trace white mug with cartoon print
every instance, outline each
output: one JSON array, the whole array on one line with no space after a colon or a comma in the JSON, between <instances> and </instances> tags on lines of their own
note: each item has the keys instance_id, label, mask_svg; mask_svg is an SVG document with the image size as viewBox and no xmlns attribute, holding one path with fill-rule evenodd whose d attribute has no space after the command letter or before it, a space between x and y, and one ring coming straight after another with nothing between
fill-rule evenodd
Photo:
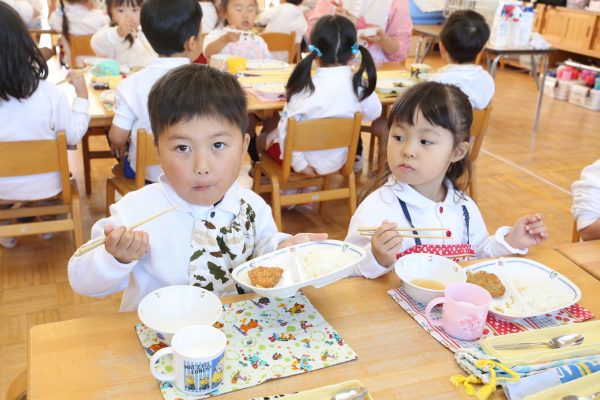
<instances>
[{"instance_id":1,"label":"white mug with cartoon print","mask_svg":"<svg viewBox=\"0 0 600 400\"><path fill-rule=\"evenodd\" d=\"M209 325L192 325L178 331L173 337L171 346L159 350L150 358L150 369L153 376L162 381L172 382L180 390L191 395L203 395L216 390L223 380L223 363L227 340L225 334L220 330ZM163 357L171 353L173 357L172 366L172 373L164 373L157 371L156 363Z\"/></svg>"},{"instance_id":2,"label":"white mug with cartoon print","mask_svg":"<svg viewBox=\"0 0 600 400\"><path fill-rule=\"evenodd\" d=\"M486 321L489 308L492 298L489 292L481 287L470 283L462 282L449 284L445 289L444 293L444 297L435 298L428 303L424 313L425 317L432 326L438 327L442 327L446 333L458 339L465 340L474 340L481 337ZM436 306L443 303L442 320L433 320L430 314L432 309Z\"/></svg>"}]
</instances>

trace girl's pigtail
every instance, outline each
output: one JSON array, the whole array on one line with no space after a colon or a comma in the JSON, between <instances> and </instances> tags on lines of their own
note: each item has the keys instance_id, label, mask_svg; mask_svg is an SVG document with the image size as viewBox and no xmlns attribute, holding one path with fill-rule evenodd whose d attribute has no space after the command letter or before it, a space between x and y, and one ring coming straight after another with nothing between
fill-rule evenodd
<instances>
[{"instance_id":1,"label":"girl's pigtail","mask_svg":"<svg viewBox=\"0 0 600 400\"><path fill-rule=\"evenodd\" d=\"M64 2L64 0L60 0L60 4L62 11L63 16L62 21L62 34L66 41L70 42L69 22L66 14L66 10Z\"/></svg>"},{"instance_id":2,"label":"girl's pigtail","mask_svg":"<svg viewBox=\"0 0 600 400\"><path fill-rule=\"evenodd\" d=\"M286 85L286 98L289 103L291 97L295 94L302 92L306 90L310 94L314 93L315 88L311 76L311 70L313 61L317 56L317 50L313 50L295 67Z\"/></svg>"},{"instance_id":3,"label":"girl's pigtail","mask_svg":"<svg viewBox=\"0 0 600 400\"><path fill-rule=\"evenodd\" d=\"M373 93L376 87L377 76L376 69L373 59L369 51L363 45L358 45L358 50L360 51L362 60L358 70L353 77L353 84L354 92L361 101L365 99ZM367 85L362 92L362 94L359 93L359 88L362 87L362 83L363 75L366 70L367 76Z\"/></svg>"}]
</instances>

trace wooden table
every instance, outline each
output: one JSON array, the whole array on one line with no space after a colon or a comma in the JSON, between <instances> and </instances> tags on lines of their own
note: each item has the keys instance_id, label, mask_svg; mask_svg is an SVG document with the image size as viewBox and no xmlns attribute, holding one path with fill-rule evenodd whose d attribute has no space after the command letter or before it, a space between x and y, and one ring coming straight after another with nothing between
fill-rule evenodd
<instances>
[{"instance_id":1,"label":"wooden table","mask_svg":"<svg viewBox=\"0 0 600 400\"><path fill-rule=\"evenodd\" d=\"M600 240L595 240L593 241L587 241L567 244L556 247L556 250L577 265L595 277L600 280Z\"/></svg>"},{"instance_id":2,"label":"wooden table","mask_svg":"<svg viewBox=\"0 0 600 400\"><path fill-rule=\"evenodd\" d=\"M272 381L241 391L219 396L222 400L248 398L304 390L350 379L359 379L368 387L376 399L421 399L425 398L466 399L463 389L454 387L448 381L449 376L462 372L454 361L451 353L428 334L388 296L387 290L400 286L399 279L391 273L376 280L358 278L346 279L320 289L308 288L304 292L316 308L358 354L358 360L300 375ZM134 326L138 321L136 313L122 313L106 316L72 320L34 326L30 331L29 344L28 398L32 400L49 399L162 399L157 383L149 372L149 364L134 330ZM583 294L580 304L596 312L600 312L600 282L554 250L537 253L531 257L561 272L579 286ZM500 390L491 397L496 399L505 398ZM237 296L222 301L241 299Z\"/></svg>"}]
</instances>

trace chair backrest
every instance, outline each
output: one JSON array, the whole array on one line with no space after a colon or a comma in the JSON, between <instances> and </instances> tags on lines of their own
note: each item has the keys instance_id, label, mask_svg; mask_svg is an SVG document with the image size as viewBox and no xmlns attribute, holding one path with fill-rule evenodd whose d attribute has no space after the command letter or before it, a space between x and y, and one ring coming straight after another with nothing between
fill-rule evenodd
<instances>
[{"instance_id":1,"label":"chair backrest","mask_svg":"<svg viewBox=\"0 0 600 400\"><path fill-rule=\"evenodd\" d=\"M70 62L70 68L78 68L76 61L77 57L84 56L95 56L95 52L93 50L91 46L91 39L93 35L69 35Z\"/></svg>"},{"instance_id":2,"label":"chair backrest","mask_svg":"<svg viewBox=\"0 0 600 400\"><path fill-rule=\"evenodd\" d=\"M288 119L287 130L283 154L284 154L282 166L282 178L283 182L287 182L291 172L291 164L292 152L296 151L301 152L323 150L345 147L348 147L348 156L346 162L340 171L343 175L347 176L353 171L354 159L360 133L362 117L362 113L355 113L354 118L330 118L307 120L299 122L293 117Z\"/></svg>"},{"instance_id":3,"label":"chair backrest","mask_svg":"<svg viewBox=\"0 0 600 400\"><path fill-rule=\"evenodd\" d=\"M12 142L2 142L0 145L0 176L5 177L12 177L23 176L54 172L60 172L61 176L62 192L62 197L65 203L69 203L72 197L67 154L67 145L65 132L59 131L55 140L18 141Z\"/></svg>"},{"instance_id":4,"label":"chair backrest","mask_svg":"<svg viewBox=\"0 0 600 400\"><path fill-rule=\"evenodd\" d=\"M153 134L148 132L144 129L138 129L136 155L136 174L135 181L136 187L140 188L145 185L145 166L159 165L160 161L156 147L154 143L154 138Z\"/></svg>"},{"instance_id":5,"label":"chair backrest","mask_svg":"<svg viewBox=\"0 0 600 400\"><path fill-rule=\"evenodd\" d=\"M471 147L469 153L469 158L471 162L476 161L479 153L484 136L487 129L490 116L492 109L492 105L491 103L484 109L473 109L473 120L470 132L472 139Z\"/></svg>"},{"instance_id":6,"label":"chair backrest","mask_svg":"<svg viewBox=\"0 0 600 400\"><path fill-rule=\"evenodd\" d=\"M260 35L265 41L270 52L271 51L288 51L288 63L294 63L299 52L299 48L296 44L295 40L296 36L295 32L287 33L281 33L270 32L266 33L263 33Z\"/></svg>"}]
</instances>

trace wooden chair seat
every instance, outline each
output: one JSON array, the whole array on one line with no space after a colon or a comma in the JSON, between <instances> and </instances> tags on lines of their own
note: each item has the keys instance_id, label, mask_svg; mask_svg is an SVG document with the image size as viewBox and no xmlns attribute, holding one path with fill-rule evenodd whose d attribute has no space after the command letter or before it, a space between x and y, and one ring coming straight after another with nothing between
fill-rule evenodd
<instances>
[{"instance_id":1,"label":"wooden chair seat","mask_svg":"<svg viewBox=\"0 0 600 400\"><path fill-rule=\"evenodd\" d=\"M71 68L79 68L83 65L77 65L77 57L90 56L95 56L95 52L93 50L91 46L91 40L93 35L69 35L69 39L68 41L69 45L70 57L69 64Z\"/></svg>"},{"instance_id":2,"label":"wooden chair seat","mask_svg":"<svg viewBox=\"0 0 600 400\"><path fill-rule=\"evenodd\" d=\"M75 249L83 244L83 236L80 201L76 181L70 178L67 156L67 146L65 133L61 131L54 140L3 142L0 148L0 177L15 177L54 172L60 172L62 189L59 200L62 204L56 204L45 206L14 208L0 210L0 220L13 220L24 217L61 216L66 215L66 219L46 220L18 223L0 226L0 237L7 237L66 231L73 231Z\"/></svg>"},{"instance_id":3,"label":"wooden chair seat","mask_svg":"<svg viewBox=\"0 0 600 400\"><path fill-rule=\"evenodd\" d=\"M348 199L350 216L354 213L356 206L356 183L353 169L354 159L360 131L362 114L357 113L353 119L335 118L328 118L298 122L293 118L289 117L285 145L283 150L284 158L281 166L267 154L263 153L259 162L255 164L255 170L253 190L258 193L271 193L273 215L278 228L282 230L281 211L281 206L311 202L320 202L338 199ZM349 156L340 170L331 174L310 178L294 172L291 167L292 151L309 151L333 149L347 146ZM281 194L281 190L305 188L315 186L318 190L307 193ZM335 174L344 177L343 187L329 188L331 179ZM262 176L267 178L268 183L262 183Z\"/></svg>"},{"instance_id":4,"label":"wooden chair seat","mask_svg":"<svg viewBox=\"0 0 600 400\"><path fill-rule=\"evenodd\" d=\"M471 139L471 146L469 152L469 157L472 169L472 173L468 188L469 196L475 201L477 201L478 192L477 179L477 163L476 163L487 128L492 110L492 104L490 103L484 110L476 109L473 110L473 120L470 131Z\"/></svg>"}]
</instances>

